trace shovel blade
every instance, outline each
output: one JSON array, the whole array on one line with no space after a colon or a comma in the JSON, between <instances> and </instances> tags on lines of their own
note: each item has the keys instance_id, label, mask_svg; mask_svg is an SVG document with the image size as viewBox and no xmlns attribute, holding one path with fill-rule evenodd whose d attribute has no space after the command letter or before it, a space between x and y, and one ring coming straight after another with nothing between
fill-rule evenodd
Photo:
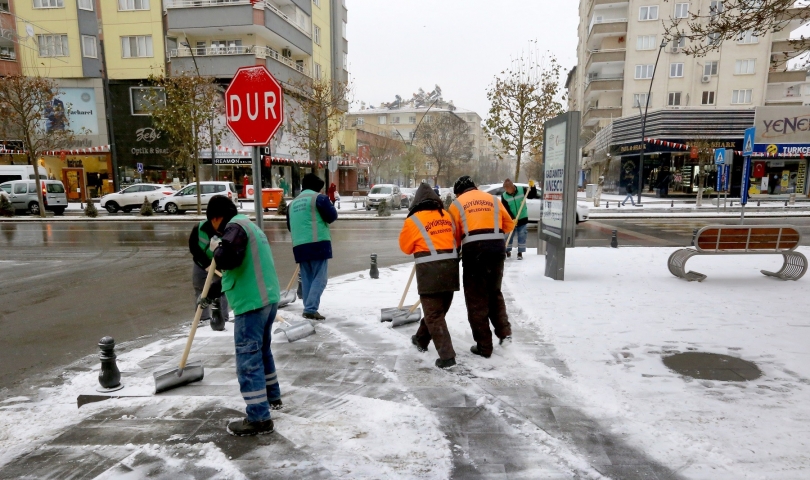
<instances>
[{"instance_id":1,"label":"shovel blade","mask_svg":"<svg viewBox=\"0 0 810 480\"><path fill-rule=\"evenodd\" d=\"M280 292L280 299L278 303L278 308L283 307L296 301L296 290L285 290Z\"/></svg>"},{"instance_id":2,"label":"shovel blade","mask_svg":"<svg viewBox=\"0 0 810 480\"><path fill-rule=\"evenodd\" d=\"M385 308L381 309L381 322L393 321L394 316L407 313L413 305L408 305L401 308L393 307L395 308Z\"/></svg>"},{"instance_id":3,"label":"shovel blade","mask_svg":"<svg viewBox=\"0 0 810 480\"><path fill-rule=\"evenodd\" d=\"M408 324L417 322L421 320L422 316L421 308L417 308L414 312L408 314L408 311L407 311L394 315L392 319L392 326L395 327Z\"/></svg>"},{"instance_id":4,"label":"shovel blade","mask_svg":"<svg viewBox=\"0 0 810 480\"><path fill-rule=\"evenodd\" d=\"M194 382L202 380L204 376L204 369L201 361L187 363L181 374L179 376L180 371L179 368L174 368L156 372L153 375L155 382L155 392L156 394Z\"/></svg>"},{"instance_id":5,"label":"shovel blade","mask_svg":"<svg viewBox=\"0 0 810 480\"><path fill-rule=\"evenodd\" d=\"M284 333L290 343L291 343L316 333L314 326L309 321L304 321L285 327L280 327L273 332L277 334L280 332Z\"/></svg>"}]
</instances>

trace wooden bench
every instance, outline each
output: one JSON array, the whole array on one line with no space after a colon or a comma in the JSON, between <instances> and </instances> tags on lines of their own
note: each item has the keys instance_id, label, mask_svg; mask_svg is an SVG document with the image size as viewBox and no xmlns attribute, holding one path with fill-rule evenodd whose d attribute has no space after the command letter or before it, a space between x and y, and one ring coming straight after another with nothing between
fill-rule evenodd
<instances>
[{"instance_id":1,"label":"wooden bench","mask_svg":"<svg viewBox=\"0 0 810 480\"><path fill-rule=\"evenodd\" d=\"M764 254L781 254L784 260L782 268L777 272L761 270L762 274L784 280L799 280L808 270L808 259L801 253L794 251L800 244L801 236L796 228L789 226L715 226L702 227L697 233L695 239L695 248L686 248L677 250L669 257L668 268L673 275L690 281L702 282L707 275L692 271L687 271L685 265L691 257L699 255Z\"/></svg>"}]
</instances>

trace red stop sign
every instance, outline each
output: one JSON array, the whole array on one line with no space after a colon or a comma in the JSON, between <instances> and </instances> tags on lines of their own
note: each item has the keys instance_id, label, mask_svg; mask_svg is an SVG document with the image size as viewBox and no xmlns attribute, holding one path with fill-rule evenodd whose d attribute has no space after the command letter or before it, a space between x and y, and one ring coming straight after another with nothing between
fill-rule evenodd
<instances>
[{"instance_id":1,"label":"red stop sign","mask_svg":"<svg viewBox=\"0 0 810 480\"><path fill-rule=\"evenodd\" d=\"M225 93L226 111L226 121L229 128L242 144L248 146L266 146L283 122L283 98L282 87L263 65L239 68Z\"/></svg>"}]
</instances>

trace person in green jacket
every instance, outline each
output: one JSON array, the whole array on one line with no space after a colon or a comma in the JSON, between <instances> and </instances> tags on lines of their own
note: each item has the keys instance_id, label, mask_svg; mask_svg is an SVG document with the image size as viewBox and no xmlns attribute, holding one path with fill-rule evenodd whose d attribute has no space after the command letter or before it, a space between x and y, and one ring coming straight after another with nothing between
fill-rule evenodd
<instances>
[{"instance_id":1,"label":"person in green jacket","mask_svg":"<svg viewBox=\"0 0 810 480\"><path fill-rule=\"evenodd\" d=\"M221 234L221 239L215 236L211 239L210 248L214 253L217 268L223 270L222 289L235 315L234 324L234 334L237 374L241 392L246 404L247 418L229 423L226 430L233 435L240 436L273 433L274 427L269 409L277 410L282 407L281 394L271 347L271 332L280 296L280 290L271 250L266 235L245 216L239 214L231 200L224 196L215 196L208 205L207 216L216 231ZM211 302L207 298L202 303Z\"/></svg>"},{"instance_id":2,"label":"person in green jacket","mask_svg":"<svg viewBox=\"0 0 810 480\"><path fill-rule=\"evenodd\" d=\"M517 240L518 253L517 256L518 260L522 260L526 247L529 220L528 215L528 205L524 205L521 209L525 197L528 199L533 199L540 198L533 181L529 181L529 190L522 186L515 186L511 179L506 179L503 184L504 191L501 196L501 200L513 220L516 220L516 227L509 244L506 249L506 253L507 257L511 257L512 245Z\"/></svg>"}]
</instances>

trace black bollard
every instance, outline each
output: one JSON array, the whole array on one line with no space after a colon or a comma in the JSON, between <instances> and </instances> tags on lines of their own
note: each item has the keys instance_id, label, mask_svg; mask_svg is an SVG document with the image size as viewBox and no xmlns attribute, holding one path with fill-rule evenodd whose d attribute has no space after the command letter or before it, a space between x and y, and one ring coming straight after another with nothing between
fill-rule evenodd
<instances>
[{"instance_id":1,"label":"black bollard","mask_svg":"<svg viewBox=\"0 0 810 480\"><path fill-rule=\"evenodd\" d=\"M115 391L124 387L120 382L121 375L116 363L116 355L114 352L115 343L113 338L109 336L105 336L98 343L101 352L99 356L101 361L101 369L99 375L99 383L101 387L96 390L102 392Z\"/></svg>"},{"instance_id":2,"label":"black bollard","mask_svg":"<svg viewBox=\"0 0 810 480\"><path fill-rule=\"evenodd\" d=\"M671 208L675 207L674 206L674 200L672 200L671 203Z\"/></svg>"},{"instance_id":3,"label":"black bollard","mask_svg":"<svg viewBox=\"0 0 810 480\"><path fill-rule=\"evenodd\" d=\"M617 202L617 208L621 208L622 204L621 202Z\"/></svg>"},{"instance_id":4,"label":"black bollard","mask_svg":"<svg viewBox=\"0 0 810 480\"><path fill-rule=\"evenodd\" d=\"M376 253L372 253L370 257L370 273L369 271L370 278L375 279L379 279L379 272L377 264L377 255Z\"/></svg>"},{"instance_id":5,"label":"black bollard","mask_svg":"<svg viewBox=\"0 0 810 480\"><path fill-rule=\"evenodd\" d=\"M693 229L693 233L691 242L691 246L695 246L695 242L698 231L698 229Z\"/></svg>"},{"instance_id":6,"label":"black bollard","mask_svg":"<svg viewBox=\"0 0 810 480\"><path fill-rule=\"evenodd\" d=\"M606 201L606 209L609 208L609 201Z\"/></svg>"},{"instance_id":7,"label":"black bollard","mask_svg":"<svg viewBox=\"0 0 810 480\"><path fill-rule=\"evenodd\" d=\"M301 276L300 270L299 269L298 278L297 296L299 299L303 299L303 292Z\"/></svg>"},{"instance_id":8,"label":"black bollard","mask_svg":"<svg viewBox=\"0 0 810 480\"><path fill-rule=\"evenodd\" d=\"M611 243L610 244L612 248L618 248L618 241L617 234L617 230L613 230L612 233Z\"/></svg>"},{"instance_id":9,"label":"black bollard","mask_svg":"<svg viewBox=\"0 0 810 480\"><path fill-rule=\"evenodd\" d=\"M734 200L730 201L730 205L728 206L733 207L733 201Z\"/></svg>"},{"instance_id":10,"label":"black bollard","mask_svg":"<svg viewBox=\"0 0 810 480\"><path fill-rule=\"evenodd\" d=\"M785 200L784 205L784 207L787 207L788 205L788 200Z\"/></svg>"},{"instance_id":11,"label":"black bollard","mask_svg":"<svg viewBox=\"0 0 810 480\"><path fill-rule=\"evenodd\" d=\"M760 200L758 200L757 203L757 207L760 207Z\"/></svg>"}]
</instances>

